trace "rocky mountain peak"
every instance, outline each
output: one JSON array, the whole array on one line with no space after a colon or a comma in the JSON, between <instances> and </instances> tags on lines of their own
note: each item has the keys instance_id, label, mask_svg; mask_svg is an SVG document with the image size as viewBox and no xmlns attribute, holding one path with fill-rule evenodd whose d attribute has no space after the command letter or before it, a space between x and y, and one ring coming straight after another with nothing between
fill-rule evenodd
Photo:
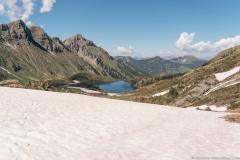
<instances>
[{"instance_id":1,"label":"rocky mountain peak","mask_svg":"<svg viewBox=\"0 0 240 160\"><path fill-rule=\"evenodd\" d=\"M157 56L156 56L151 59L163 59L161 57Z\"/></svg>"},{"instance_id":2,"label":"rocky mountain peak","mask_svg":"<svg viewBox=\"0 0 240 160\"><path fill-rule=\"evenodd\" d=\"M88 40L81 35L82 34L78 34L74 36L67 39L63 42L65 46L69 48L72 52L77 53L83 52L82 51L83 49L88 46L96 46L93 42Z\"/></svg>"},{"instance_id":3,"label":"rocky mountain peak","mask_svg":"<svg viewBox=\"0 0 240 160\"><path fill-rule=\"evenodd\" d=\"M26 77L30 76L43 79L51 77L60 76L62 77L67 76L80 72L84 72L95 75L106 76L110 78L117 78L122 79L134 75L123 68L102 48L97 46L91 41L78 34L62 42L59 37L51 37L45 32L43 28L36 26L29 27L21 20L0 26L0 45L5 46L0 48L0 64L11 71L18 72L20 67L21 73L26 71ZM8 57L12 57L16 62L11 61ZM14 54L19 51L22 54ZM5 64L5 60L9 64Z\"/></svg>"},{"instance_id":4,"label":"rocky mountain peak","mask_svg":"<svg viewBox=\"0 0 240 160\"><path fill-rule=\"evenodd\" d=\"M156 56L152 58L147 59L152 62L158 62L156 63L160 62L165 61L164 59L158 56ZM144 61L144 60L143 59L143 61Z\"/></svg>"},{"instance_id":5,"label":"rocky mountain peak","mask_svg":"<svg viewBox=\"0 0 240 160\"><path fill-rule=\"evenodd\" d=\"M77 34L74 36L72 37L75 38L77 40L85 39L86 40L81 34Z\"/></svg>"},{"instance_id":6,"label":"rocky mountain peak","mask_svg":"<svg viewBox=\"0 0 240 160\"><path fill-rule=\"evenodd\" d=\"M16 20L18 21L11 22L7 25L9 25L9 28L15 28L16 30L19 29L23 29L21 28L25 29L27 27L23 20Z\"/></svg>"},{"instance_id":7,"label":"rocky mountain peak","mask_svg":"<svg viewBox=\"0 0 240 160\"><path fill-rule=\"evenodd\" d=\"M32 42L33 41L31 32L26 25L22 20L17 20L19 21L12 22L8 24L1 24L0 27L0 35L5 41L10 42L17 42L18 44L23 43L27 42L25 41L29 41Z\"/></svg>"}]
</instances>

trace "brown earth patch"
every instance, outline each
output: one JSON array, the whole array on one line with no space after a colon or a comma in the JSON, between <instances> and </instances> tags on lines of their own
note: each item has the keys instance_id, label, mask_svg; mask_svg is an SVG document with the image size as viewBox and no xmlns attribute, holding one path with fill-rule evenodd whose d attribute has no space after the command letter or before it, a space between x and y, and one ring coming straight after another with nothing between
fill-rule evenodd
<instances>
[{"instance_id":1,"label":"brown earth patch","mask_svg":"<svg viewBox=\"0 0 240 160\"><path fill-rule=\"evenodd\" d=\"M240 123L240 114L230 114L232 115L228 115L224 117L225 120L229 122L236 123Z\"/></svg>"}]
</instances>

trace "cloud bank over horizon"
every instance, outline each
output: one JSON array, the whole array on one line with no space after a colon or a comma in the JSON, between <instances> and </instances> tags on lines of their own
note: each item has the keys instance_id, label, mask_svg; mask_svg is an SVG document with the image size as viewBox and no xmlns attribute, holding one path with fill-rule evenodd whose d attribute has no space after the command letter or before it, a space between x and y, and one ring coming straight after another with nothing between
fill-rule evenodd
<instances>
[{"instance_id":1,"label":"cloud bank over horizon","mask_svg":"<svg viewBox=\"0 0 240 160\"><path fill-rule=\"evenodd\" d=\"M190 33L186 32L182 32L179 36L177 40L175 42L175 50L170 50L162 51L154 53L141 53L141 56L136 54L140 54L140 51L137 52L133 47L129 46L130 47L118 46L116 49L115 53L120 56L135 56L150 57L159 56L164 57L173 56L175 57L187 55L193 55L199 57L212 57L224 50L230 48L240 45L240 35L232 36L234 37L221 38L218 40L214 42L208 41L203 41L195 42L194 44L194 39L198 33L194 32Z\"/></svg>"},{"instance_id":2,"label":"cloud bank over horizon","mask_svg":"<svg viewBox=\"0 0 240 160\"><path fill-rule=\"evenodd\" d=\"M179 49L180 51L189 52L204 53L208 52L211 53L216 52L216 53L224 50L235 46L240 45L240 35L237 35L233 37L223 38L219 39L219 40L214 42L208 41L202 41L195 43L193 43L194 39L196 35L196 32L190 33L184 32L182 33L181 33L178 39L175 44L178 50Z\"/></svg>"}]
</instances>

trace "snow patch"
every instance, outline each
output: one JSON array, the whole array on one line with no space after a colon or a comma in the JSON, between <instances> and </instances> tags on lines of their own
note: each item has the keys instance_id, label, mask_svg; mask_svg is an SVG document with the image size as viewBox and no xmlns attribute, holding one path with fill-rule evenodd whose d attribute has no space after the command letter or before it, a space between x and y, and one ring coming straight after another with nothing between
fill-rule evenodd
<instances>
[{"instance_id":1,"label":"snow patch","mask_svg":"<svg viewBox=\"0 0 240 160\"><path fill-rule=\"evenodd\" d=\"M118 96L120 94L114 93L107 93L108 96Z\"/></svg>"},{"instance_id":2,"label":"snow patch","mask_svg":"<svg viewBox=\"0 0 240 160\"><path fill-rule=\"evenodd\" d=\"M0 69L4 70L5 71L9 74L13 76L18 79L23 79L14 74L9 71L3 67L0 67Z\"/></svg>"},{"instance_id":3,"label":"snow patch","mask_svg":"<svg viewBox=\"0 0 240 160\"><path fill-rule=\"evenodd\" d=\"M76 84L81 82L77 80L73 80L73 83L77 83Z\"/></svg>"},{"instance_id":4,"label":"snow patch","mask_svg":"<svg viewBox=\"0 0 240 160\"><path fill-rule=\"evenodd\" d=\"M1 69L5 71L9 74L11 74L8 70L2 67L0 67Z\"/></svg>"},{"instance_id":5,"label":"snow patch","mask_svg":"<svg viewBox=\"0 0 240 160\"><path fill-rule=\"evenodd\" d=\"M210 111L221 112L226 112L227 111L227 107L225 106L219 107L212 105L208 106L210 105L203 105L196 107L196 109L203 110L208 110L209 108Z\"/></svg>"},{"instance_id":6,"label":"snow patch","mask_svg":"<svg viewBox=\"0 0 240 160\"><path fill-rule=\"evenodd\" d=\"M153 97L156 97L165 95L165 94L169 93L169 90L168 90L158 93L155 94L151 96Z\"/></svg>"},{"instance_id":7,"label":"snow patch","mask_svg":"<svg viewBox=\"0 0 240 160\"><path fill-rule=\"evenodd\" d=\"M222 81L231 76L234 74L238 73L240 71L240 67L236 67L228 71L219 73L216 73L215 76L218 81Z\"/></svg>"},{"instance_id":8,"label":"snow patch","mask_svg":"<svg viewBox=\"0 0 240 160\"><path fill-rule=\"evenodd\" d=\"M240 80L239 80L237 81L236 81L232 83L226 85L226 87L227 87L239 84L240 82Z\"/></svg>"},{"instance_id":9,"label":"snow patch","mask_svg":"<svg viewBox=\"0 0 240 160\"><path fill-rule=\"evenodd\" d=\"M240 83L240 80L238 79L234 79L227 81L219 84L205 93L203 94L206 95L210 94L210 93L218 90L221 89L235 85L236 85Z\"/></svg>"},{"instance_id":10,"label":"snow patch","mask_svg":"<svg viewBox=\"0 0 240 160\"><path fill-rule=\"evenodd\" d=\"M87 93L94 94L98 94L102 93L99 91L91 90L86 88L80 87L69 87L67 88L74 89L79 89L84 92Z\"/></svg>"}]
</instances>

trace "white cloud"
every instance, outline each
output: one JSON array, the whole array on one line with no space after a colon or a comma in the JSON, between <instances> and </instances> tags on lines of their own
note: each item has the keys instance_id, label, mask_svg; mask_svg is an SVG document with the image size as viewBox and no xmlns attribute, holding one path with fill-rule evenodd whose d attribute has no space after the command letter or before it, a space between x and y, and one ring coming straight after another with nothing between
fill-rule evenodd
<instances>
[{"instance_id":1,"label":"white cloud","mask_svg":"<svg viewBox=\"0 0 240 160\"><path fill-rule=\"evenodd\" d=\"M21 19L25 21L29 19L29 17L33 14L34 6L34 0L22 0L24 10L21 16Z\"/></svg>"},{"instance_id":2,"label":"white cloud","mask_svg":"<svg viewBox=\"0 0 240 160\"><path fill-rule=\"evenodd\" d=\"M5 10L4 5L0 3L0 15L2 15L3 14Z\"/></svg>"},{"instance_id":3,"label":"white cloud","mask_svg":"<svg viewBox=\"0 0 240 160\"><path fill-rule=\"evenodd\" d=\"M179 38L176 42L176 47L182 51L199 52L218 52L223 50L229 48L239 45L240 45L240 35L228 38L223 38L215 42L206 41L202 41L195 43L193 43L194 38L196 35L196 33L188 33L185 32L181 33Z\"/></svg>"},{"instance_id":4,"label":"white cloud","mask_svg":"<svg viewBox=\"0 0 240 160\"><path fill-rule=\"evenodd\" d=\"M182 50L183 50L190 47L191 42L192 44L193 39L196 34L197 33L191 33L189 34L185 32L183 32L180 36L178 40L176 42L177 49L178 48Z\"/></svg>"},{"instance_id":5,"label":"white cloud","mask_svg":"<svg viewBox=\"0 0 240 160\"><path fill-rule=\"evenodd\" d=\"M40 12L42 13L51 11L56 0L0 0L0 15L5 16L11 21L14 21L20 19L28 23L30 23L29 18L30 20L30 16L34 14L34 10L37 1L41 1L42 3L42 7L41 5Z\"/></svg>"},{"instance_id":6,"label":"white cloud","mask_svg":"<svg viewBox=\"0 0 240 160\"><path fill-rule=\"evenodd\" d=\"M4 8L3 9L1 13L9 18L10 21L14 21L20 19L27 21L33 13L34 7L34 1L36 0L0 0L0 4L1 4L0 8Z\"/></svg>"},{"instance_id":7,"label":"white cloud","mask_svg":"<svg viewBox=\"0 0 240 160\"><path fill-rule=\"evenodd\" d=\"M118 46L116 50L118 54L128 55L132 55L134 52L134 50L131 46L127 47L119 46L119 48Z\"/></svg>"},{"instance_id":8,"label":"white cloud","mask_svg":"<svg viewBox=\"0 0 240 160\"><path fill-rule=\"evenodd\" d=\"M20 18L22 13L21 14L21 9L17 4L17 0L2 0L4 5L5 5L5 13L10 20L10 21L14 21Z\"/></svg>"},{"instance_id":9,"label":"white cloud","mask_svg":"<svg viewBox=\"0 0 240 160\"><path fill-rule=\"evenodd\" d=\"M230 38L223 38L218 41L214 43L214 46L215 48L224 49L236 46L236 45L240 45L240 35L237 35L237 36Z\"/></svg>"},{"instance_id":10,"label":"white cloud","mask_svg":"<svg viewBox=\"0 0 240 160\"><path fill-rule=\"evenodd\" d=\"M42 0L42 6L40 10L41 13L50 12L52 9L55 2L56 4L56 0Z\"/></svg>"}]
</instances>

